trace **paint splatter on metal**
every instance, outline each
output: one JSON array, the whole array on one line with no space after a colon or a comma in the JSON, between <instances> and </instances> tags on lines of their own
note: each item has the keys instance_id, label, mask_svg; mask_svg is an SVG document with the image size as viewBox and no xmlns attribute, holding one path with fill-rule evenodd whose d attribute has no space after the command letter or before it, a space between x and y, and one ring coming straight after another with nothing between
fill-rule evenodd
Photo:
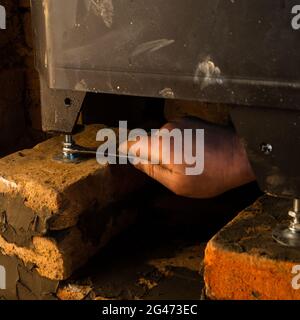
<instances>
[{"instance_id":1,"label":"paint splatter on metal","mask_svg":"<svg viewBox=\"0 0 300 320\"><path fill-rule=\"evenodd\" d=\"M114 8L112 0L90 0L90 7L97 16L101 16L106 27L111 28L113 24L114 10Z\"/></svg>"},{"instance_id":2,"label":"paint splatter on metal","mask_svg":"<svg viewBox=\"0 0 300 320\"><path fill-rule=\"evenodd\" d=\"M175 97L175 95L172 89L170 88L166 88L162 90L158 93L163 97L165 98L174 99Z\"/></svg>"},{"instance_id":3,"label":"paint splatter on metal","mask_svg":"<svg viewBox=\"0 0 300 320\"><path fill-rule=\"evenodd\" d=\"M83 78L81 81L76 84L75 89L77 91L88 91L88 86L85 80Z\"/></svg>"},{"instance_id":4,"label":"paint splatter on metal","mask_svg":"<svg viewBox=\"0 0 300 320\"><path fill-rule=\"evenodd\" d=\"M223 84L223 80L221 76L221 71L219 67L215 65L215 63L209 58L208 58L198 64L196 70L194 78L194 82L197 83L201 84L201 89L203 89L211 85L218 84Z\"/></svg>"}]
</instances>

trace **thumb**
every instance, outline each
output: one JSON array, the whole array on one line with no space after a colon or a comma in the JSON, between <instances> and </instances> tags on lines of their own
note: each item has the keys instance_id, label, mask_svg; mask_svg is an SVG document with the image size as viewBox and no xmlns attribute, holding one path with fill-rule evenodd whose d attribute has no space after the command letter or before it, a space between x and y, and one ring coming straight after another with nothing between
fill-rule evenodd
<instances>
[{"instance_id":1,"label":"thumb","mask_svg":"<svg viewBox=\"0 0 300 320\"><path fill-rule=\"evenodd\" d=\"M121 144L119 148L120 153L128 156L130 161L136 168L145 173L150 177L156 180L171 190L176 190L176 181L175 176L177 175L170 170L164 167L159 164L159 155L153 153L151 156L151 137L144 137L137 142L127 141ZM133 159L138 160L133 162ZM155 160L152 159L155 158Z\"/></svg>"}]
</instances>

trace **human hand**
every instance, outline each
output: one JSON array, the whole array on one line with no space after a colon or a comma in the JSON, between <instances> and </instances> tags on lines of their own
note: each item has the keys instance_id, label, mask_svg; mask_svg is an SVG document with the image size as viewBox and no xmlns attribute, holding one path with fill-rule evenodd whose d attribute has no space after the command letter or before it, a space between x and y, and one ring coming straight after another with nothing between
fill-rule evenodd
<instances>
[{"instance_id":1,"label":"human hand","mask_svg":"<svg viewBox=\"0 0 300 320\"><path fill-rule=\"evenodd\" d=\"M229 190L240 186L255 180L255 177L248 161L246 153L242 144L234 131L230 128L214 125L195 118L184 118L168 123L159 130L166 129L170 131L177 129L184 131L184 129L204 129L204 171L198 175L187 175L185 170L191 166L186 163L175 164L174 160L176 156L176 152L183 151L174 147L174 141L170 145L170 163L166 164L162 162L163 148L163 139L159 140L159 152L155 148L155 155L151 147L151 137L146 137L139 142L139 155L131 154L130 149L138 142L130 142L124 143L119 147L122 153L127 154L131 157L137 156L142 159L147 159L148 163L140 163L135 164L136 168L144 172L151 177L159 182L178 195L195 198L210 198L221 194ZM192 148L193 154L197 147L197 139L192 139L192 145L187 147ZM153 164L149 161L155 158L159 164Z\"/></svg>"}]
</instances>

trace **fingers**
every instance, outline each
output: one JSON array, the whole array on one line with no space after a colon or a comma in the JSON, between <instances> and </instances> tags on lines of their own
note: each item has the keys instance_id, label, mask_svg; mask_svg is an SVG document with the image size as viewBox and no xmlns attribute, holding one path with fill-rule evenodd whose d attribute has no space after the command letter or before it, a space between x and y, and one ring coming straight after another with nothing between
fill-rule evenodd
<instances>
[{"instance_id":1,"label":"fingers","mask_svg":"<svg viewBox=\"0 0 300 320\"><path fill-rule=\"evenodd\" d=\"M173 171L166 167L160 165L144 164L139 163L135 167L163 185L168 189L177 195L192 198L196 198L201 199L211 198L221 194L228 190L223 190L221 185L215 186L213 182L214 179L210 179L209 177L205 177L206 183L204 184L201 178L195 177L188 177Z\"/></svg>"},{"instance_id":2,"label":"fingers","mask_svg":"<svg viewBox=\"0 0 300 320\"><path fill-rule=\"evenodd\" d=\"M157 169L152 169L153 165L159 165L173 174L177 173L183 175L191 169L188 168L193 168L199 163L201 159L198 161L194 155L197 144L195 141L195 137L192 137L192 141L187 142L184 148L182 135L184 134L182 130L178 128L176 123L168 123L158 131L150 136L140 136L137 141L127 141L120 145L119 151L125 155L128 155L129 161L136 166L142 164L139 169L149 173L151 177L151 170L159 170ZM184 162L187 160L194 160L191 158L195 158L195 164ZM145 166L150 165L149 169ZM201 154L202 158L205 155ZM198 145L200 149L200 144L198 144Z\"/></svg>"},{"instance_id":3,"label":"fingers","mask_svg":"<svg viewBox=\"0 0 300 320\"><path fill-rule=\"evenodd\" d=\"M151 162L153 164L159 164L160 162L160 146L158 145L156 146L151 143L151 138L147 136L139 138L139 141L127 141L121 144L119 148L119 151L124 154L128 155L129 159L132 160L136 160L135 162L131 161L131 163L135 165L139 163L140 162L144 162L142 163L147 164Z\"/></svg>"},{"instance_id":4,"label":"fingers","mask_svg":"<svg viewBox=\"0 0 300 320\"><path fill-rule=\"evenodd\" d=\"M119 151L124 154L128 155L130 162L153 179L156 180L175 193L182 196L198 198L210 198L229 190L254 180L255 178L248 161L246 153L242 145L232 129L221 127L206 123L196 119L185 118L168 123L162 127L157 135L160 139L153 139L153 134L151 137L145 136L140 137L138 141L127 141L120 146ZM174 142L175 138L170 140L172 134L177 137L175 129L181 131L187 129L198 129L205 130L205 152L199 147L200 145L196 140L197 136L191 140L180 140L185 143L184 149L178 147ZM192 164L186 161L185 153L187 145L191 149L195 159L195 166L192 167L194 174L187 174L187 169L191 168ZM204 155L205 169L200 173L195 173L201 166L201 162L199 158ZM163 147L165 141L169 140L165 147ZM181 158L182 162L177 161Z\"/></svg>"},{"instance_id":5,"label":"fingers","mask_svg":"<svg viewBox=\"0 0 300 320\"><path fill-rule=\"evenodd\" d=\"M160 152L154 152L154 148L153 144L151 145L151 137L144 137L137 142L128 141L120 145L119 149L122 154L128 154L130 160L136 158L136 161L130 161L136 168L145 173L152 178L156 180L165 186L172 191L176 192L176 178L175 180L176 173L164 166L160 165Z\"/></svg>"},{"instance_id":6,"label":"fingers","mask_svg":"<svg viewBox=\"0 0 300 320\"><path fill-rule=\"evenodd\" d=\"M148 176L157 181L173 192L178 194L177 186L176 181L177 181L176 176L177 174L166 168L160 165L146 164L138 163L135 167L141 171L147 174Z\"/></svg>"}]
</instances>

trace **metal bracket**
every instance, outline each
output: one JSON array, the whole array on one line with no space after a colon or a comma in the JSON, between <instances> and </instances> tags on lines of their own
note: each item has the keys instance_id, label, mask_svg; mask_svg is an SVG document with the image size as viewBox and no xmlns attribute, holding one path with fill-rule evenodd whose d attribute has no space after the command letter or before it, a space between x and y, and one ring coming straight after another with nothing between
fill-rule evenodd
<instances>
[{"instance_id":1,"label":"metal bracket","mask_svg":"<svg viewBox=\"0 0 300 320\"><path fill-rule=\"evenodd\" d=\"M66 90L60 90L50 89L47 84L46 80L42 77L40 77L41 89L42 120L42 127L44 131L49 132L58 132L62 133L71 134L77 121L86 93L82 92Z\"/></svg>"}]
</instances>

